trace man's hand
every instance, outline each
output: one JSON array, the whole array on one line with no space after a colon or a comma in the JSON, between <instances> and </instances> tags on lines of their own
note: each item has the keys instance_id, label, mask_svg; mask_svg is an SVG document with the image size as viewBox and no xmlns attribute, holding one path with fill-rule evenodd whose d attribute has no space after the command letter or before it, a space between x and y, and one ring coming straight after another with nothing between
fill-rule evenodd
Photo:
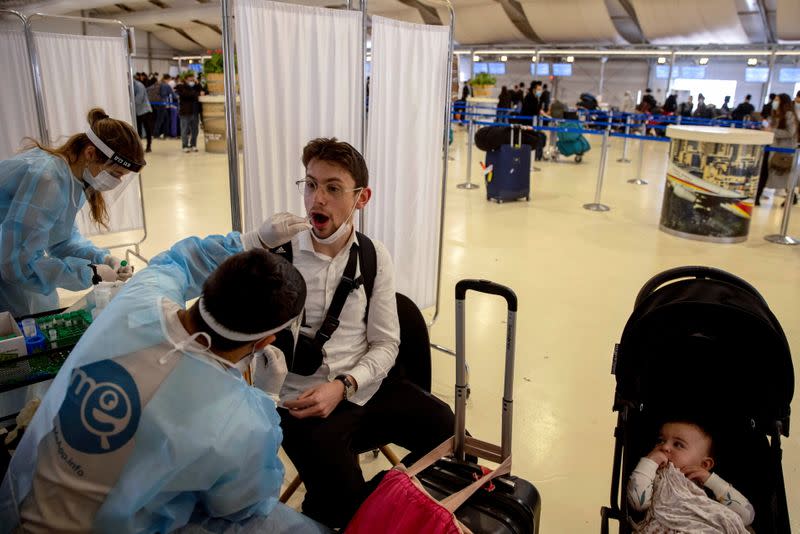
<instances>
[{"instance_id":1,"label":"man's hand","mask_svg":"<svg viewBox=\"0 0 800 534\"><path fill-rule=\"evenodd\" d=\"M681 470L684 475L690 480L698 485L703 488L710 475L709 471L699 466L684 466Z\"/></svg>"},{"instance_id":2,"label":"man's hand","mask_svg":"<svg viewBox=\"0 0 800 534\"><path fill-rule=\"evenodd\" d=\"M299 419L310 417L316 417L327 418L344 398L344 384L338 380L333 381L315 386L305 391L295 401L287 401L283 404L289 411L291 415Z\"/></svg>"},{"instance_id":3,"label":"man's hand","mask_svg":"<svg viewBox=\"0 0 800 534\"><path fill-rule=\"evenodd\" d=\"M658 464L659 467L666 465L669 461L667 455L661 450L659 446L656 446L646 457Z\"/></svg>"}]
</instances>

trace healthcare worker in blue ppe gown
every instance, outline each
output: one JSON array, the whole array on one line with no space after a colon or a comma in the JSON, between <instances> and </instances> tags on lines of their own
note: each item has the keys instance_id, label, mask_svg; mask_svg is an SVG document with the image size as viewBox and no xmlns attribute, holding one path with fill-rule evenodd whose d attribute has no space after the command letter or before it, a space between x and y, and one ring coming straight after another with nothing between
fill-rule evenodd
<instances>
[{"instance_id":1,"label":"healthcare worker in blue ppe gown","mask_svg":"<svg viewBox=\"0 0 800 534\"><path fill-rule=\"evenodd\" d=\"M145 165L144 154L138 134L128 123L110 118L103 110L96 108L89 111L85 133L74 134L61 147L51 148L34 143L31 148L7 160L0 161L0 312L9 311L15 317L59 308L56 288L79 290L89 288L96 273L105 281L125 280L131 277L131 266L122 266L120 259L111 255L107 249L98 248L80 234L75 223L76 215L88 199L92 221L107 227L108 215L102 192L118 187L129 173L139 171Z\"/></svg>"},{"instance_id":2,"label":"healthcare worker in blue ppe gown","mask_svg":"<svg viewBox=\"0 0 800 534\"><path fill-rule=\"evenodd\" d=\"M239 522L257 515L267 516L275 506L285 471L277 455L283 435L273 399L244 381L240 370L252 364L283 378L287 372L281 351L268 346L282 328L298 332L307 290L301 274L289 263L264 249L255 233L185 239L152 259L149 266L134 276L87 330L57 375L13 457L0 489L0 532L6 533L21 525L26 532L167 533L187 524L191 517L203 516ZM186 301L201 297L185 310Z\"/></svg>"}]
</instances>

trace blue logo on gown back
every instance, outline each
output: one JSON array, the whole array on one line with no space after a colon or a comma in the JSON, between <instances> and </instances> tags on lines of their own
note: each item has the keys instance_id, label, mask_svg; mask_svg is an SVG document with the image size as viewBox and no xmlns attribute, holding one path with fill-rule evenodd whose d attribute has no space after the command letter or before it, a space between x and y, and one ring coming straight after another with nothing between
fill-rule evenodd
<instances>
[{"instance_id":1,"label":"blue logo on gown back","mask_svg":"<svg viewBox=\"0 0 800 534\"><path fill-rule=\"evenodd\" d=\"M124 367L111 360L104 360L73 370L65 399L59 411L61 429L65 440L73 448L83 453L95 454L111 452L125 445L133 436L137 429L141 413L141 404L138 389L132 377Z\"/></svg>"}]
</instances>

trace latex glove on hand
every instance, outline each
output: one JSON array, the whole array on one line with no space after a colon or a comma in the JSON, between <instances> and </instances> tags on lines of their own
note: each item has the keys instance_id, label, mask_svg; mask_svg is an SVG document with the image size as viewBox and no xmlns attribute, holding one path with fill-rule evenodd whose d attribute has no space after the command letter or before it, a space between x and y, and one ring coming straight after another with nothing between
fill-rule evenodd
<instances>
[{"instance_id":1,"label":"latex glove on hand","mask_svg":"<svg viewBox=\"0 0 800 534\"><path fill-rule=\"evenodd\" d=\"M128 281L133 275L133 267L125 261L117 257L109 255L104 258L104 263L112 268L116 272L118 281Z\"/></svg>"},{"instance_id":2,"label":"latex glove on hand","mask_svg":"<svg viewBox=\"0 0 800 534\"><path fill-rule=\"evenodd\" d=\"M94 264L94 270L101 280L96 281L93 276L92 283L94 284L100 281L107 282L113 282L117 281L118 276L115 270L111 267L105 264Z\"/></svg>"},{"instance_id":3,"label":"latex glove on hand","mask_svg":"<svg viewBox=\"0 0 800 534\"><path fill-rule=\"evenodd\" d=\"M268 345L260 352L256 353L251 363L250 369L253 382L253 386L263 391L277 403L279 402L279 397L282 386L288 373L288 369L286 363L283 352L274 346Z\"/></svg>"},{"instance_id":4,"label":"latex glove on hand","mask_svg":"<svg viewBox=\"0 0 800 534\"><path fill-rule=\"evenodd\" d=\"M259 229L255 231L248 232L242 235L242 242L245 249L250 249L258 247L265 248L273 248L290 241L297 233L311 229L311 225L307 219L287 212L283 212L274 215L262 223Z\"/></svg>"}]
</instances>

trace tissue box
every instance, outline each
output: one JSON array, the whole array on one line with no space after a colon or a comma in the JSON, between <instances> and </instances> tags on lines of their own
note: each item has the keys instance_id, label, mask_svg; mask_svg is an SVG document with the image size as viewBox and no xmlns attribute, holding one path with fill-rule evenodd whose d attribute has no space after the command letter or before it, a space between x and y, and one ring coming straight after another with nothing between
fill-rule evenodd
<instances>
[{"instance_id":1,"label":"tissue box","mask_svg":"<svg viewBox=\"0 0 800 534\"><path fill-rule=\"evenodd\" d=\"M28 355L23 335L17 323L9 312L0 312L0 364L4 361ZM14 336L9 338L8 336Z\"/></svg>"}]
</instances>

